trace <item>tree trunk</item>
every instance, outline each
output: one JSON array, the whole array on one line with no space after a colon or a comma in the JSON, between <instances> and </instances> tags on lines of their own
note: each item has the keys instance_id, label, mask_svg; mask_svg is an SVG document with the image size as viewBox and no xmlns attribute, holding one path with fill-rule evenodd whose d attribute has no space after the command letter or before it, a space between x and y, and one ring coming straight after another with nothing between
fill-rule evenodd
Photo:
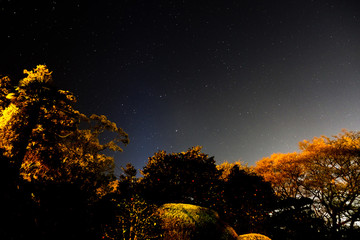
<instances>
[{"instance_id":1,"label":"tree trunk","mask_svg":"<svg viewBox=\"0 0 360 240\"><path fill-rule=\"evenodd\" d=\"M330 230L331 238L331 239L335 239L333 240L337 239L339 227L337 221L337 215L335 214L334 213L331 217L332 221L332 225Z\"/></svg>"}]
</instances>

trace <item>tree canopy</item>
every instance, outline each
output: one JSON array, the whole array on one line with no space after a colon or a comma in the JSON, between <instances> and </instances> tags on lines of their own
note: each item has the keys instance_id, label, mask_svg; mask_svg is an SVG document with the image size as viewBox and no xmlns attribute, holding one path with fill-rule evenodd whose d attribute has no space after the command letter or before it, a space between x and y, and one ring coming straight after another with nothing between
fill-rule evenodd
<instances>
[{"instance_id":1,"label":"tree canopy","mask_svg":"<svg viewBox=\"0 0 360 240\"><path fill-rule=\"evenodd\" d=\"M276 199L271 185L260 176L254 173L251 168L244 166L239 162L231 163L226 162L216 167L222 172L221 178L220 189L218 197L220 201L217 202L218 211L229 224L236 230L238 234L253 232L260 232L266 231L262 227L267 219L268 214L273 208Z\"/></svg>"},{"instance_id":2,"label":"tree canopy","mask_svg":"<svg viewBox=\"0 0 360 240\"><path fill-rule=\"evenodd\" d=\"M93 115L89 117L75 109L76 98L71 92L57 89L53 83L52 74L45 65L39 65L31 71L24 70L26 77L17 82L5 76L0 79L0 169L1 182L3 191L1 207L12 209L12 211L4 210L6 223L0 227L0 238L11 239L37 238L48 239L67 239L95 238L94 231L100 224L93 218L97 200L104 195L98 194L100 189L105 189L114 179L114 159L107 151L122 151L122 145L126 145L129 141L128 136L122 129L102 115ZM106 141L102 140L105 132L112 133L111 139Z\"/></svg>"},{"instance_id":3,"label":"tree canopy","mask_svg":"<svg viewBox=\"0 0 360 240\"><path fill-rule=\"evenodd\" d=\"M309 141L305 140L299 143L300 149L300 153L280 154L275 154L268 158L264 158L258 162L255 168L256 172L264 177L265 180L271 182L277 194L284 197L292 197L296 198L305 197L310 198L313 202L312 206L317 216L323 219L332 230L333 234L344 228L348 228L353 229L356 224L360 222L360 188L359 184L360 180L360 133L343 130L343 132L331 138L324 136L318 138L316 137Z\"/></svg>"},{"instance_id":4,"label":"tree canopy","mask_svg":"<svg viewBox=\"0 0 360 240\"><path fill-rule=\"evenodd\" d=\"M114 167L113 158L105 154L105 150L123 151L119 144L128 144L128 138L127 134L104 116L92 115L88 117L74 108L76 97L68 91L59 90L53 85L52 74L45 65L39 65L32 71L23 70L27 77L19 81L18 85L13 85L8 77L3 77L0 81L0 108L2 109L0 117L0 148L3 152L3 156L9 159L10 167L14 169L16 173L20 173L23 179L30 181L61 181L74 182L79 181L95 183L97 178L112 172ZM116 137L102 144L98 138L106 131L114 132Z\"/></svg>"},{"instance_id":5,"label":"tree canopy","mask_svg":"<svg viewBox=\"0 0 360 240\"><path fill-rule=\"evenodd\" d=\"M159 151L149 158L147 165L142 169L143 178L140 179L146 198L160 204L170 202L177 202L190 203L204 205L209 205L215 195L216 182L218 181L218 173L214 158L207 155L201 152L201 147L197 146L189 149L185 152L168 154L164 151Z\"/></svg>"}]
</instances>

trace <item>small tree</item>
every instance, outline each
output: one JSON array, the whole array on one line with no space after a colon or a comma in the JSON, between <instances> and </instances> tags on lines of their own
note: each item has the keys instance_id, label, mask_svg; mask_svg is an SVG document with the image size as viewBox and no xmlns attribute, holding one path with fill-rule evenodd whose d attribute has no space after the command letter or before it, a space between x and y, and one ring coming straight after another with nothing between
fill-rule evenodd
<instances>
[{"instance_id":1,"label":"small tree","mask_svg":"<svg viewBox=\"0 0 360 240\"><path fill-rule=\"evenodd\" d=\"M138 191L139 186L138 179L136 176L137 175L137 171L133 165L129 163L124 167L126 168L122 167L123 172L120 176L120 178L118 190L119 195L123 198L130 198L136 195L137 194L139 194Z\"/></svg>"},{"instance_id":2,"label":"small tree","mask_svg":"<svg viewBox=\"0 0 360 240\"><path fill-rule=\"evenodd\" d=\"M122 167L123 172L118 180L113 181L109 189L105 190L108 194L103 197L100 202L100 206L97 217L103 218L109 220L102 226L102 235L103 239L116 240L114 239L124 240L147 239L161 239L161 228L158 215L157 214L158 207L145 201L137 192L138 184L137 171L132 164L128 163L126 167Z\"/></svg>"},{"instance_id":3,"label":"small tree","mask_svg":"<svg viewBox=\"0 0 360 240\"><path fill-rule=\"evenodd\" d=\"M118 201L115 209L116 213L116 219L112 224L108 224L104 225L103 230L103 239L116 240L126 240L149 239L147 240L156 239L162 239L161 236L162 231L161 229L159 216L157 214L157 209L158 209L155 205L149 204L137 195L130 198L126 198Z\"/></svg>"}]
</instances>

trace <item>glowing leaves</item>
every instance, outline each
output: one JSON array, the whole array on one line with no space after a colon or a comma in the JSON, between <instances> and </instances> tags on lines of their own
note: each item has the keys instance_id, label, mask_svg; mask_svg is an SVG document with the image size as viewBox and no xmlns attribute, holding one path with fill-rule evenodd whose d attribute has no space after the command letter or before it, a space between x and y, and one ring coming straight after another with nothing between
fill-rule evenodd
<instances>
[{"instance_id":1,"label":"glowing leaves","mask_svg":"<svg viewBox=\"0 0 360 240\"><path fill-rule=\"evenodd\" d=\"M10 104L9 106L4 109L1 113L0 120L0 138L1 136L0 146L4 151L4 155L8 157L10 157L14 156L14 149L13 144L19 137L19 133L13 131L14 127L15 127L16 121L14 121L18 116L19 118L20 110L15 104Z\"/></svg>"},{"instance_id":2,"label":"glowing leaves","mask_svg":"<svg viewBox=\"0 0 360 240\"><path fill-rule=\"evenodd\" d=\"M220 180L227 182L229 180L228 178L231 173L232 169L237 166L240 169L242 169L248 172L252 170L246 166L243 166L240 161L232 163L230 163L226 161L226 162L223 163L219 165L217 165L217 171L218 169L221 173Z\"/></svg>"},{"instance_id":3,"label":"glowing leaves","mask_svg":"<svg viewBox=\"0 0 360 240\"><path fill-rule=\"evenodd\" d=\"M47 69L46 65L39 65L32 71L24 70L23 72L28 75L28 76L21 80L19 84L19 86L24 86L28 85L28 84L36 81L38 82L47 83L51 83L52 81L52 72L51 72Z\"/></svg>"},{"instance_id":4,"label":"glowing leaves","mask_svg":"<svg viewBox=\"0 0 360 240\"><path fill-rule=\"evenodd\" d=\"M0 128L2 128L8 125L10 120L13 119L14 116L19 113L19 109L16 105L12 104L10 104L5 110L1 112L0 121Z\"/></svg>"},{"instance_id":5,"label":"glowing leaves","mask_svg":"<svg viewBox=\"0 0 360 240\"><path fill-rule=\"evenodd\" d=\"M16 97L15 93L10 93L6 95L6 99L12 100L16 98Z\"/></svg>"},{"instance_id":6,"label":"glowing leaves","mask_svg":"<svg viewBox=\"0 0 360 240\"><path fill-rule=\"evenodd\" d=\"M260 160L254 170L272 184L277 194L283 197L309 197L314 200L314 206L317 214L325 220L333 229L337 229L342 225L350 222L354 223L358 221L357 217L360 212L359 204L360 200L360 187L358 183L360 182L360 133L344 131L331 139L325 136L318 138L314 138L310 141L305 140L299 143L301 153L277 154L273 154L271 157Z\"/></svg>"},{"instance_id":7,"label":"glowing leaves","mask_svg":"<svg viewBox=\"0 0 360 240\"><path fill-rule=\"evenodd\" d=\"M74 103L76 102L76 98L71 92L63 90L58 90L58 92L60 95L64 95L68 101L69 99L69 101Z\"/></svg>"},{"instance_id":8,"label":"glowing leaves","mask_svg":"<svg viewBox=\"0 0 360 240\"><path fill-rule=\"evenodd\" d=\"M24 179L32 181L81 182L88 186L93 186L93 189L100 187L92 185L100 184L99 179L113 178L114 161L112 157L105 154L104 150L123 151L119 144L128 144L128 135L104 116L93 115L89 117L74 109L75 97L71 92L56 89L52 83L52 72L47 69L45 65L38 65L33 71L23 70L27 77L21 80L17 86L13 86L7 77L0 79L0 101L1 105L0 126L0 147L6 156L11 158L13 166ZM107 132L112 132L116 136L107 141L100 143L99 139L100 135ZM85 128L80 129L80 122L84 123Z\"/></svg>"},{"instance_id":9,"label":"glowing leaves","mask_svg":"<svg viewBox=\"0 0 360 240\"><path fill-rule=\"evenodd\" d=\"M263 177L265 181L271 182L275 191L279 196L288 197L293 197L297 194L299 190L298 179L300 179L303 173L303 163L301 158L300 160L298 153L294 152L294 153L285 154L279 153L273 154L269 157L262 159L256 163L255 172Z\"/></svg>"},{"instance_id":10,"label":"glowing leaves","mask_svg":"<svg viewBox=\"0 0 360 240\"><path fill-rule=\"evenodd\" d=\"M12 84L11 85L11 80L7 77L2 77L4 78L0 78L0 110L4 110L10 103L14 96L13 89L14 91Z\"/></svg>"}]
</instances>

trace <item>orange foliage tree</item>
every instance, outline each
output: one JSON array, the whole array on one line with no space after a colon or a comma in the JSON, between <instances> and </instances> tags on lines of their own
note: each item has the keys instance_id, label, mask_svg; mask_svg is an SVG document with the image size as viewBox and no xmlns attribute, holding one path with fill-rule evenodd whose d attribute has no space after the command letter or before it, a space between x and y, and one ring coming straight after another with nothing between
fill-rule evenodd
<instances>
[{"instance_id":1,"label":"orange foliage tree","mask_svg":"<svg viewBox=\"0 0 360 240\"><path fill-rule=\"evenodd\" d=\"M271 182L274 190L278 196L284 198L291 197L295 197L302 194L301 187L301 181L304 171L304 166L303 159L300 158L297 152L284 154L282 153L273 153L270 157L266 157L256 163L255 172L263 177L265 181Z\"/></svg>"},{"instance_id":2,"label":"orange foliage tree","mask_svg":"<svg viewBox=\"0 0 360 240\"><path fill-rule=\"evenodd\" d=\"M263 176L265 180L271 182L277 194L283 198L290 197L307 197L313 200L312 206L318 217L324 219L334 234L344 228L352 230L360 221L360 177L360 132L354 132L343 130L343 132L331 138L324 136L318 138L316 137L310 141L306 140L299 143L300 153L278 154L274 154L270 157L264 158L257 162L255 169L257 173Z\"/></svg>"}]
</instances>

